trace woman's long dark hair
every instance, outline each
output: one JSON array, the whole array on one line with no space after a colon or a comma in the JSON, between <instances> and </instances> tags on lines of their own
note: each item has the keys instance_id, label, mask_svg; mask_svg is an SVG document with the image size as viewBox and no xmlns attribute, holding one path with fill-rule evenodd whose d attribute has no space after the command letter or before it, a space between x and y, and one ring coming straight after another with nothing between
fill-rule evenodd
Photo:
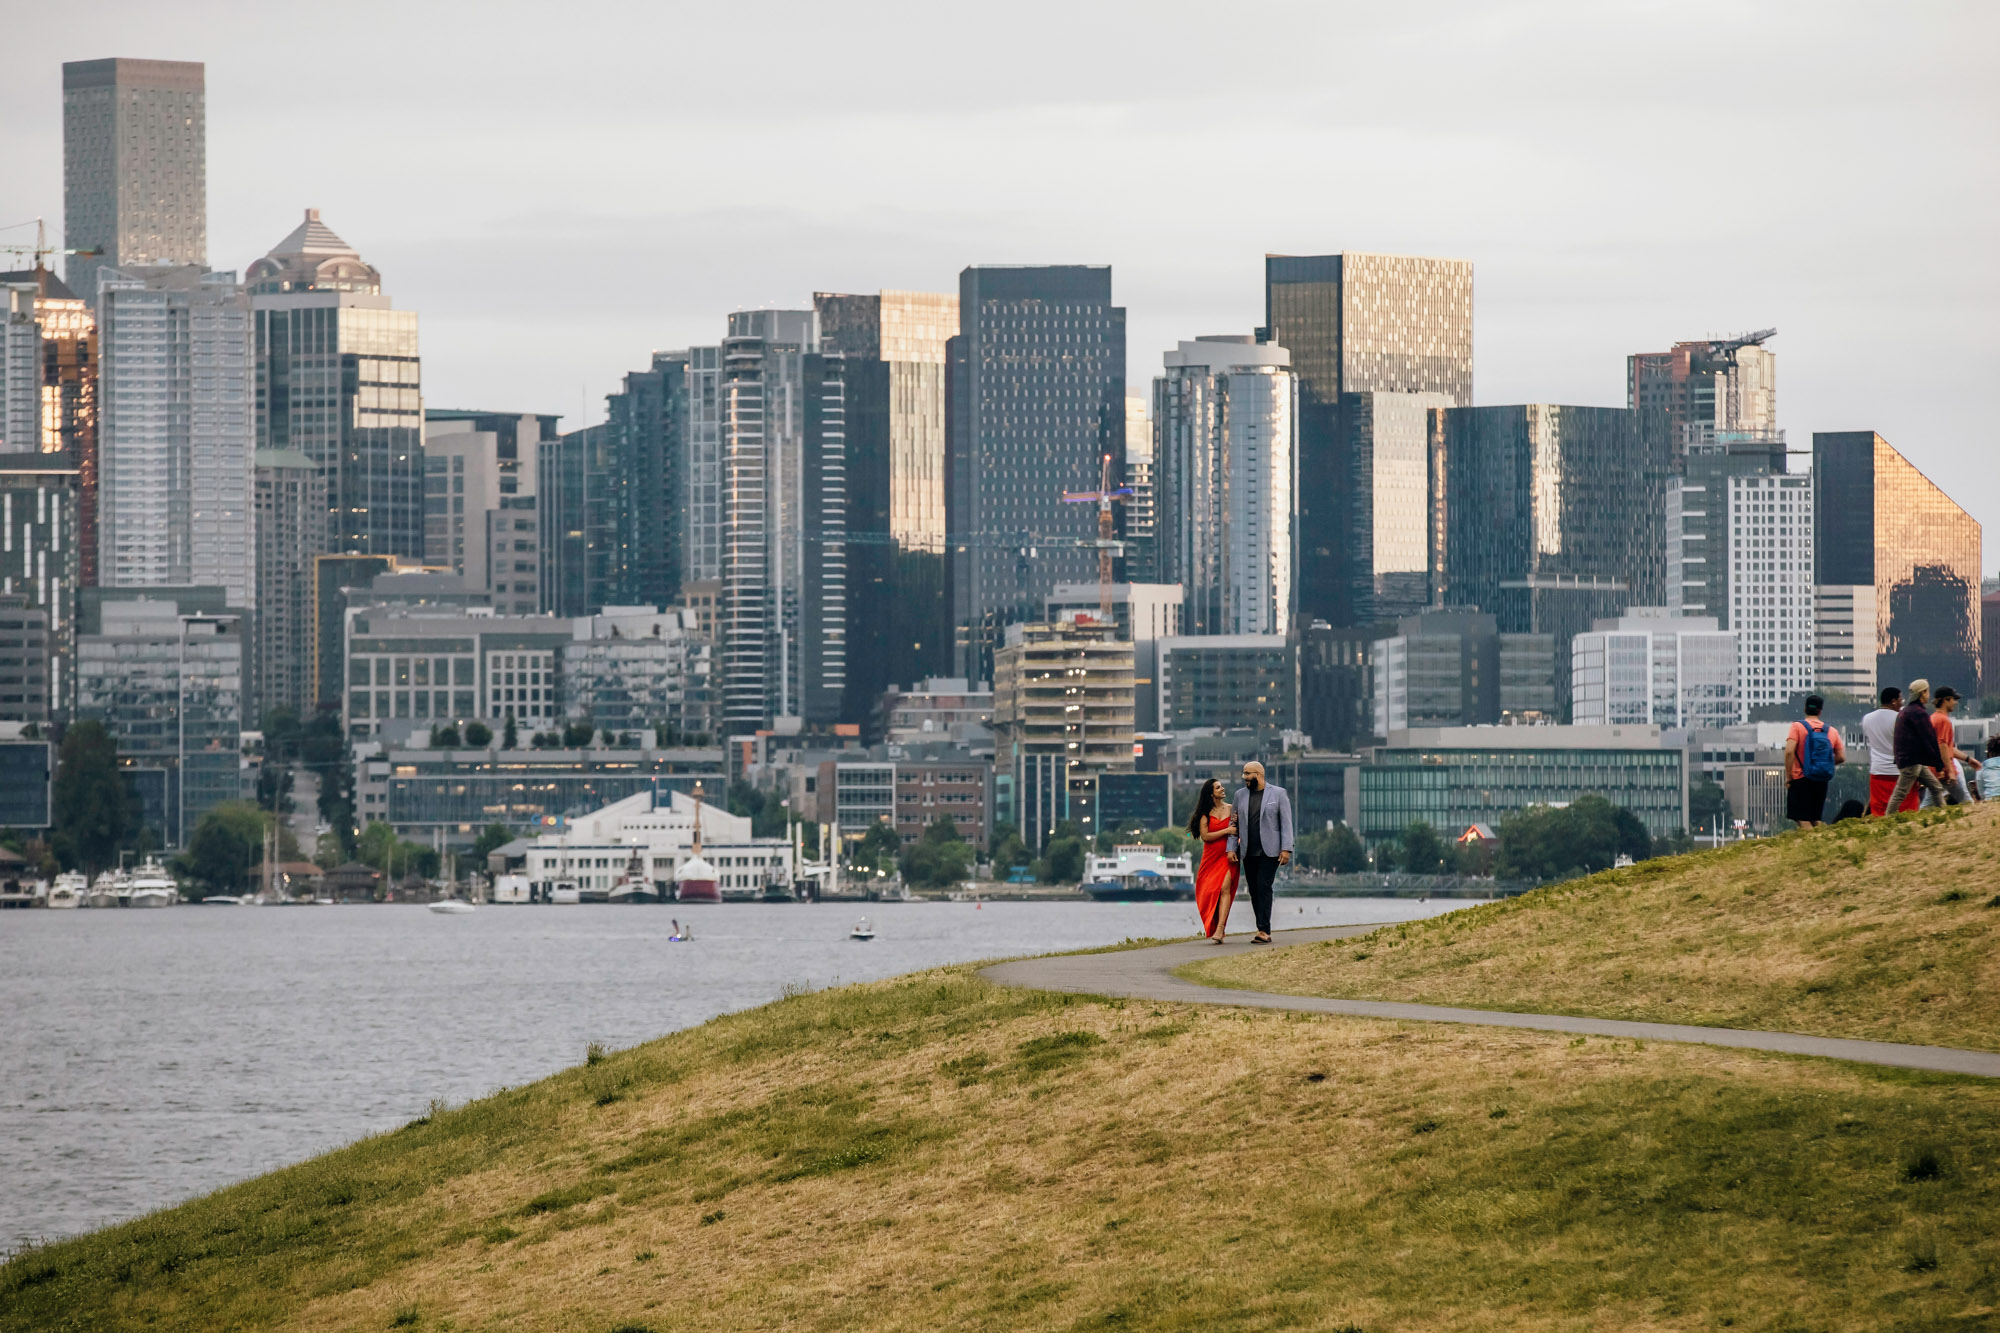
<instances>
[{"instance_id":1,"label":"woman's long dark hair","mask_svg":"<svg viewBox=\"0 0 2000 1333\"><path fill-rule=\"evenodd\" d=\"M1202 821L1211 809L1224 803L1220 781L1212 778L1205 782L1197 798L1194 811L1188 822L1187 828L1190 836L1199 839L1203 831Z\"/></svg>"}]
</instances>

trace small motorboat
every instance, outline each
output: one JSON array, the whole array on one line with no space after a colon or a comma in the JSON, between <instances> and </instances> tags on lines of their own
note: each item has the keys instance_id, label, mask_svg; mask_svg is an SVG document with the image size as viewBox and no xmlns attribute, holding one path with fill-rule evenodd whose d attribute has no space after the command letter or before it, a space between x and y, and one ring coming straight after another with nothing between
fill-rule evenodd
<instances>
[{"instance_id":1,"label":"small motorboat","mask_svg":"<svg viewBox=\"0 0 2000 1333\"><path fill-rule=\"evenodd\" d=\"M160 908L177 904L179 900L178 886L161 862L149 856L131 875L126 905L136 908Z\"/></svg>"},{"instance_id":2,"label":"small motorboat","mask_svg":"<svg viewBox=\"0 0 2000 1333\"><path fill-rule=\"evenodd\" d=\"M874 940L876 934L869 919L863 917L850 932L850 939L864 941Z\"/></svg>"},{"instance_id":3,"label":"small motorboat","mask_svg":"<svg viewBox=\"0 0 2000 1333\"><path fill-rule=\"evenodd\" d=\"M581 903L583 899L577 883L571 879L554 882L547 892L547 902L557 905L573 905Z\"/></svg>"},{"instance_id":4,"label":"small motorboat","mask_svg":"<svg viewBox=\"0 0 2000 1333\"><path fill-rule=\"evenodd\" d=\"M245 899L234 895L220 894L218 895L210 895L198 900L199 905L224 906L239 906L244 904Z\"/></svg>"},{"instance_id":5,"label":"small motorboat","mask_svg":"<svg viewBox=\"0 0 2000 1333\"><path fill-rule=\"evenodd\" d=\"M476 910L474 905L461 899L454 899L438 900L429 904L429 909L432 913L441 914L470 914Z\"/></svg>"},{"instance_id":6,"label":"small motorboat","mask_svg":"<svg viewBox=\"0 0 2000 1333\"><path fill-rule=\"evenodd\" d=\"M80 872L68 871L57 876L47 897L46 907L60 909L75 909L82 905L83 899L88 890L88 878Z\"/></svg>"}]
</instances>

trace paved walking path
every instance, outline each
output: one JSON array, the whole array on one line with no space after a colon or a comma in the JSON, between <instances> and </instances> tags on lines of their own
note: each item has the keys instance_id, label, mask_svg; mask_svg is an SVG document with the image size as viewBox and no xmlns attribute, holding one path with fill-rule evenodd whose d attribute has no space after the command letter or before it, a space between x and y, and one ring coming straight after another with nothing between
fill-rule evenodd
<instances>
[{"instance_id":1,"label":"paved walking path","mask_svg":"<svg viewBox=\"0 0 2000 1333\"><path fill-rule=\"evenodd\" d=\"M2000 1077L2000 1053L1951 1048L1712 1027L1291 995L1205 986L1172 975L1173 970L1192 962L1250 952L1249 943L1216 946L1194 941L1108 953L1046 957L998 964L984 969L982 975L1000 984L1071 993L1322 1013L1410 1021L1444 1022L1517 1028L1642 1040L1686 1042L1811 1056L1930 1071ZM1280 947L1364 934L1378 927L1367 925L1279 932Z\"/></svg>"}]
</instances>

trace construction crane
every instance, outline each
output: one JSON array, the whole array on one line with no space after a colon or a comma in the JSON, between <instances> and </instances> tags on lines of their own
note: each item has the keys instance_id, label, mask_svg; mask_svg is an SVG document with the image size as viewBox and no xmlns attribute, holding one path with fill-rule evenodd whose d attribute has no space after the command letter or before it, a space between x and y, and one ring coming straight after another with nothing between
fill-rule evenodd
<instances>
[{"instance_id":1,"label":"construction crane","mask_svg":"<svg viewBox=\"0 0 2000 1333\"><path fill-rule=\"evenodd\" d=\"M47 244L45 221L38 217L34 220L36 228L36 240L34 245L0 244L0 252L28 254L33 255L33 270L36 275L38 297L46 297L48 272L44 262L46 257L52 255L99 257L105 253L101 247L80 249L52 247Z\"/></svg>"},{"instance_id":2,"label":"construction crane","mask_svg":"<svg viewBox=\"0 0 2000 1333\"><path fill-rule=\"evenodd\" d=\"M1704 344L1697 344L1703 349L1690 357L1691 368L1697 371L1711 372L1735 367L1738 352L1746 347L1759 346L1778 333L1774 327L1755 331L1733 338L1707 340Z\"/></svg>"},{"instance_id":3,"label":"construction crane","mask_svg":"<svg viewBox=\"0 0 2000 1333\"><path fill-rule=\"evenodd\" d=\"M1100 623L1108 625L1113 623L1112 600L1113 557L1122 553L1122 543L1115 540L1115 526L1112 505L1134 495L1132 487L1113 488L1111 484L1112 455L1106 453L1102 459L1100 487L1097 491L1076 492L1065 490L1061 499L1066 503L1095 503L1098 509L1098 536L1094 544L1099 552L1099 577Z\"/></svg>"}]
</instances>

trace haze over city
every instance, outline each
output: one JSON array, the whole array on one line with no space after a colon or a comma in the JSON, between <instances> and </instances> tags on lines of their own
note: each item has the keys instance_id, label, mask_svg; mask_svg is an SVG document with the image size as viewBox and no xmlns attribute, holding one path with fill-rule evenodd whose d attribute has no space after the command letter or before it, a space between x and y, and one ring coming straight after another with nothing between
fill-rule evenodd
<instances>
[{"instance_id":1,"label":"haze over city","mask_svg":"<svg viewBox=\"0 0 2000 1333\"><path fill-rule=\"evenodd\" d=\"M1235 15L1205 6L1011 6L1002 18L916 6L645 6L422 8L366 3L343 7L332 34L260 5L87 4L12 14L9 45L26 60L0 88L0 224L62 214L60 62L117 53L207 65L209 263L241 270L294 227L308 205L379 268L398 306L422 315L425 403L563 413L565 429L604 419L603 395L653 350L714 341L727 310L807 304L813 290L950 289L967 263L1108 263L1128 318L1128 384L1139 393L1179 338L1252 329L1261 319L1263 255L1349 250L1458 256L1476 264L1476 401L1623 404L1628 352L1775 325L1782 425L1800 450L1815 430L1877 429L1988 527L2000 522L2000 467L1983 386L2000 351L2000 264L1989 242L2000 229L2000 97L1985 66L2000 20L1987 5L1445 4L1418 8L1278 3Z\"/></svg>"}]
</instances>

